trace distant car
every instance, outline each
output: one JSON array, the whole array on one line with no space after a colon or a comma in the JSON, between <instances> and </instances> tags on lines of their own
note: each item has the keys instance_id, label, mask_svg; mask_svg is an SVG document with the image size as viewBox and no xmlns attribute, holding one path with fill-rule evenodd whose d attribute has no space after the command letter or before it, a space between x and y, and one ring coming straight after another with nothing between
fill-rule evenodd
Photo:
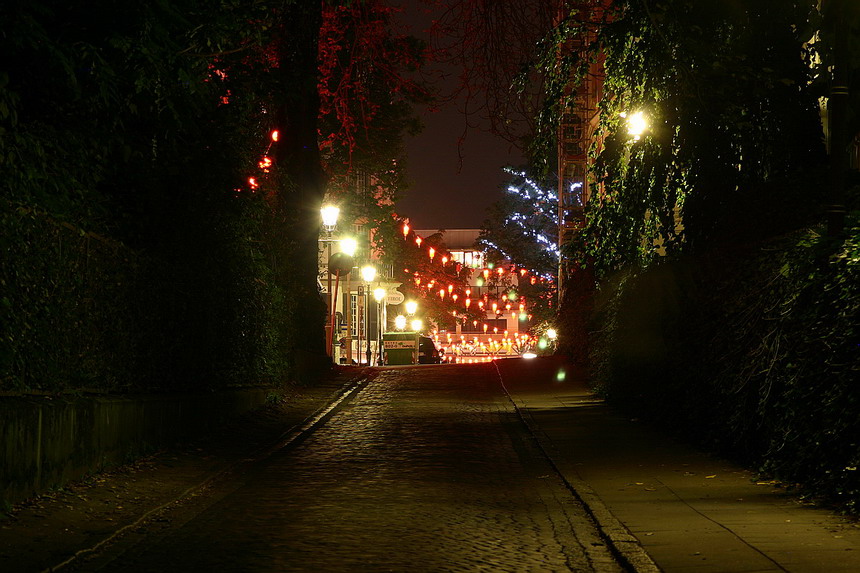
<instances>
[{"instance_id":1,"label":"distant car","mask_svg":"<svg viewBox=\"0 0 860 573\"><path fill-rule=\"evenodd\" d=\"M441 364L441 356L434 342L430 337L419 337L419 343L418 364Z\"/></svg>"}]
</instances>

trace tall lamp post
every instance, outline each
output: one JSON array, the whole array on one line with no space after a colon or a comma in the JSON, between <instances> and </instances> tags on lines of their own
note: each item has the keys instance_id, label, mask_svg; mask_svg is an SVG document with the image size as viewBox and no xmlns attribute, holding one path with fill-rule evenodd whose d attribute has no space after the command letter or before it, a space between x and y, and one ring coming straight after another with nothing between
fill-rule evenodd
<instances>
[{"instance_id":1,"label":"tall lamp post","mask_svg":"<svg viewBox=\"0 0 860 573\"><path fill-rule=\"evenodd\" d=\"M341 274L348 276L354 264L353 257L349 254L345 252L337 252L330 257L328 265L330 270L336 272L336 278L334 290L334 295L331 300L336 302L337 292ZM335 310L333 306L330 320L329 331L334 333L335 325ZM332 358L335 356L334 347L335 338L333 335L330 341L329 350Z\"/></svg>"},{"instance_id":2,"label":"tall lamp post","mask_svg":"<svg viewBox=\"0 0 860 573\"><path fill-rule=\"evenodd\" d=\"M339 207L332 205L325 205L320 210L323 227L327 234L327 264L328 268L327 277L327 304L331 317L330 324L326 331L326 343L327 353L330 353L330 357L334 358L332 342L334 338L333 327L335 312L334 298L332 296L332 270L330 265L332 254L331 244L332 242L332 234L336 227L340 211Z\"/></svg>"},{"instance_id":3,"label":"tall lamp post","mask_svg":"<svg viewBox=\"0 0 860 573\"><path fill-rule=\"evenodd\" d=\"M364 302L365 310L364 314L365 334L367 341L366 355L367 361L367 365L370 366L372 356L369 326L369 301L368 292L370 287L370 283L375 279L377 273L376 268L370 265L365 265L361 270L362 279L364 280L365 284L364 295L365 299Z\"/></svg>"},{"instance_id":4,"label":"tall lamp post","mask_svg":"<svg viewBox=\"0 0 860 573\"><path fill-rule=\"evenodd\" d=\"M385 321L384 316L384 308L383 301L387 294L386 288L379 287L373 290L373 296L377 303L377 328L378 332L377 343L377 366L383 365L383 354L382 350L383 346L383 325Z\"/></svg>"},{"instance_id":5,"label":"tall lamp post","mask_svg":"<svg viewBox=\"0 0 860 573\"><path fill-rule=\"evenodd\" d=\"M353 333L352 326L352 302L350 273L346 273L346 286L345 290L346 296L345 304L343 305L346 322L346 364L352 364L352 337ZM341 251L347 254L351 257L354 257L358 247L358 242L353 238L347 237L340 240L340 245Z\"/></svg>"}]
</instances>

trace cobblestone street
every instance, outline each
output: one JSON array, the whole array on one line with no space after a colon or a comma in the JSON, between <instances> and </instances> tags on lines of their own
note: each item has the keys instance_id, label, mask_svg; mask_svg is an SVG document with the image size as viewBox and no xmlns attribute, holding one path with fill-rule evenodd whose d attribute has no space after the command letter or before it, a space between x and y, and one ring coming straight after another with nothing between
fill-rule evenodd
<instances>
[{"instance_id":1,"label":"cobblestone street","mask_svg":"<svg viewBox=\"0 0 860 573\"><path fill-rule=\"evenodd\" d=\"M130 536L93 561L79 564L83 570L162 571L218 570L241 571L592 571L619 571L586 513L543 457L503 392L493 365L406 368L383 371L334 416L297 447L291 447L245 469L184 508Z\"/></svg>"}]
</instances>

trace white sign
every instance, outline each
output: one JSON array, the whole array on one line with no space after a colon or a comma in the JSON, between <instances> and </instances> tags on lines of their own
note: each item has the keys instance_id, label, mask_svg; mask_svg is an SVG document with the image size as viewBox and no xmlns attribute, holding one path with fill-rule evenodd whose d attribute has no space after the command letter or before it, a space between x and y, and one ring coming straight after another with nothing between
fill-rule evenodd
<instances>
[{"instance_id":1,"label":"white sign","mask_svg":"<svg viewBox=\"0 0 860 573\"><path fill-rule=\"evenodd\" d=\"M386 299L386 304L391 305L398 305L404 302L405 298L405 295L397 290L393 290L388 293Z\"/></svg>"}]
</instances>

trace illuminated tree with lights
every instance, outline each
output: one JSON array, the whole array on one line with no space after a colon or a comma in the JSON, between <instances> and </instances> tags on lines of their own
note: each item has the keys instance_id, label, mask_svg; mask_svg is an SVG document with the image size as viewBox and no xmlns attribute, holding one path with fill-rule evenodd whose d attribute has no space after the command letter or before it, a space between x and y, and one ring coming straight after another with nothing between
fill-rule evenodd
<instances>
[{"instance_id":1,"label":"illuminated tree with lights","mask_svg":"<svg viewBox=\"0 0 860 573\"><path fill-rule=\"evenodd\" d=\"M509 264L528 270L529 274L544 279L533 284L529 281L520 281L520 293L532 300L541 302L530 311L539 321L553 317L552 303L555 297L554 278L558 269L559 251L557 243L558 225L557 217L558 207L557 194L553 185L542 185L525 171L507 167L504 171L511 176L511 180L505 188L503 198L490 207L490 216L484 223L478 242L486 249L488 260L498 265Z\"/></svg>"}]
</instances>

